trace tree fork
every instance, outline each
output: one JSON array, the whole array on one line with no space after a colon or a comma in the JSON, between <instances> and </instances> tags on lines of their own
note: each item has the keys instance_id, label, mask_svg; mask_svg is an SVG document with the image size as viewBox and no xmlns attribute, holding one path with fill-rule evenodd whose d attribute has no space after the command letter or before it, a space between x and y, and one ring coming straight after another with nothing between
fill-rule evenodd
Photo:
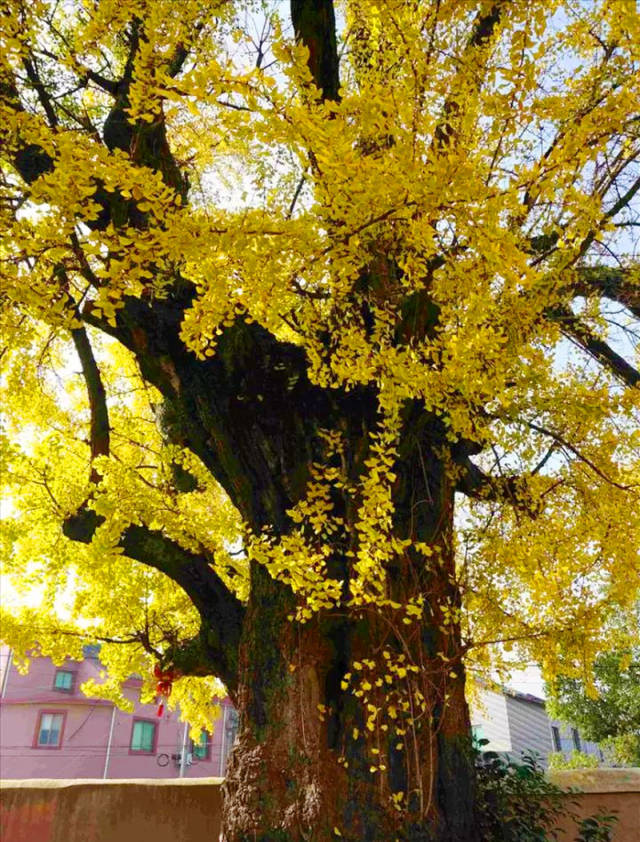
<instances>
[{"instance_id":1,"label":"tree fork","mask_svg":"<svg viewBox=\"0 0 640 842\"><path fill-rule=\"evenodd\" d=\"M388 571L392 593L401 602L420 592L426 596L429 609L423 620L425 627L411 657L426 670L414 688L422 687L434 722L417 725L404 758L390 738L382 747L386 768L373 773L362 704L341 684L352 663L383 647L389 630L380 619L325 612L304 626L290 619L297 605L290 589L257 564L252 565L249 605L233 619L220 609L230 597L204 558L200 561L158 533L131 525L122 535L124 553L164 571L187 591L207 622L202 637L213 669L225 680L237 703L242 725L228 780L224 822L230 842L251 838L303 840L312 832L319 842L334 838L333 826L340 828L345 838L385 840L398 831L399 816L390 803L393 793L407 791L405 820L414 838L442 842L473 842L473 771L469 757L469 722L465 699L458 626L443 634L442 605L460 603L453 576L452 536L453 484L443 457L447 437L441 421L409 403L405 410L394 493L397 534L427 541L440 549L441 564L432 570L416 557ZM261 329L240 323L223 336L217 359L202 363L178 350L171 304L155 305L153 312L145 303L133 302L120 313L114 333L136 353L148 380L158 386L174 408L176 430L212 469L234 440L230 433L212 435L215 415L202 412L202 403L243 386L236 373L246 355L273 365L273 353L287 363L282 382L288 382L295 365L305 368L296 351L277 344ZM368 393L358 393L354 401L338 392L330 399L302 378L300 386L316 396L300 394L299 405L307 410L304 438L308 442L322 421L341 428L346 435L352 479L360 475L367 450L367 435L377 419ZM232 498L258 531L265 521L290 529L286 510L297 497L275 497L266 484L277 478L267 471L258 473L252 464L251 500L271 500L269 511L243 497L244 482L230 483ZM305 485L287 474L300 469L299 442L289 434L282 441L279 488L301 495ZM248 413L246 399L233 436L259 433L260 415ZM200 671L198 646L170 653L177 665ZM269 413L276 418L288 407L274 382L265 398L276 402ZM221 627L239 636L233 641L210 638ZM200 405L190 399L192 387L200 396ZM267 371L259 374L260 388L264 390ZM207 371L207 389L198 370ZM260 433L272 438L277 427ZM453 663L458 677L450 680ZM349 565L341 565L348 580ZM400 641L390 642L400 652Z\"/></svg>"}]
</instances>

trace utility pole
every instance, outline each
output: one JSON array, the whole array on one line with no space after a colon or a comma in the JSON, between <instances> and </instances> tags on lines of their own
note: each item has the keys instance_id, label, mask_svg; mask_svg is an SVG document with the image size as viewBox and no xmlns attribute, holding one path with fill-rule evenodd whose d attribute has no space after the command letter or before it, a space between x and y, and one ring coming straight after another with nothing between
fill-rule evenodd
<instances>
[{"instance_id":1,"label":"utility pole","mask_svg":"<svg viewBox=\"0 0 640 842\"><path fill-rule=\"evenodd\" d=\"M186 755L187 737L189 729L189 723L185 721L184 726L182 748L180 755L180 761L179 776L180 778L184 777L185 768L186 764Z\"/></svg>"},{"instance_id":2,"label":"utility pole","mask_svg":"<svg viewBox=\"0 0 640 842\"><path fill-rule=\"evenodd\" d=\"M103 779L107 779L108 775L113 734L115 721L116 712L116 708L115 704L112 708L111 720L106 751L105 760L104 770L103 775Z\"/></svg>"},{"instance_id":3,"label":"utility pole","mask_svg":"<svg viewBox=\"0 0 640 842\"><path fill-rule=\"evenodd\" d=\"M10 648L8 652L7 657L4 673L2 679L2 685L0 693L0 698L4 698L8 684L9 674L12 663L13 650Z\"/></svg>"}]
</instances>

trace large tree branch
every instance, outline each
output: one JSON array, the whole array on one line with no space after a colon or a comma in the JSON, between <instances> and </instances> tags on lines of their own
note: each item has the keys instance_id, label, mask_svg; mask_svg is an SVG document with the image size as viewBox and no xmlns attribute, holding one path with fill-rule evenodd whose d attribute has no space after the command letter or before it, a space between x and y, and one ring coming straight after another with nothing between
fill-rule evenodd
<instances>
[{"instance_id":1,"label":"large tree branch","mask_svg":"<svg viewBox=\"0 0 640 842\"><path fill-rule=\"evenodd\" d=\"M127 110L129 106L129 92L133 77L136 56L140 43L139 23L133 23L129 40L129 51L122 77L109 88L115 100L103 126L103 139L109 150L120 149L128 155L135 164L159 171L165 182L186 200L188 182L181 172L169 147L164 120L161 113L153 123L131 122ZM146 228L146 215L139 211L136 200L130 198L126 200L117 192L108 192L99 181L91 200L102 208L96 218L82 220L91 230L104 230L114 217L127 219L133 227ZM25 144L19 136L5 138L6 146L13 149L13 157L16 168L26 183L31 184L39 177L55 168L55 159L37 144ZM57 112L32 56L23 62L29 83L36 93L50 128L55 132L59 123ZM8 71L0 83L0 95L16 113L25 112L15 79ZM172 59L170 69L176 75L188 54L184 47L178 46Z\"/></svg>"},{"instance_id":2,"label":"large tree branch","mask_svg":"<svg viewBox=\"0 0 640 842\"><path fill-rule=\"evenodd\" d=\"M609 222L622 211L629 207L632 200L640 189L640 177L638 177L624 193L603 213L599 223L584 237L572 263L577 264L587 253L589 249L605 226ZM551 255L561 237L560 231L557 230L529 237L529 244L531 252L536 256L532 263L533 266L540 264ZM629 159L624 166L630 163L635 159Z\"/></svg>"},{"instance_id":3,"label":"large tree branch","mask_svg":"<svg viewBox=\"0 0 640 842\"><path fill-rule=\"evenodd\" d=\"M172 654L175 665L184 673L218 675L232 692L237 685L238 650L245 608L227 588L212 568L204 555L189 552L159 531L136 525L131 525L122 532L119 544L125 555L165 574L184 590L200 614L202 625L197 645L184 646L183 659L179 662L180 646ZM64 522L63 531L67 538L89 544L101 518L85 507Z\"/></svg>"},{"instance_id":4,"label":"large tree branch","mask_svg":"<svg viewBox=\"0 0 640 842\"><path fill-rule=\"evenodd\" d=\"M634 387L640 385L640 372L631 365L598 336L577 316L568 307L557 306L546 311L547 316L560 324L563 333L576 343L627 386Z\"/></svg>"},{"instance_id":5,"label":"large tree branch","mask_svg":"<svg viewBox=\"0 0 640 842\"><path fill-rule=\"evenodd\" d=\"M87 390L90 409L90 445L92 462L98 456L109 454L110 438L110 429L106 395L99 368L96 361L84 326L71 329L71 335L80 360ZM92 464L91 473L91 481L97 483L101 478Z\"/></svg>"},{"instance_id":6,"label":"large tree branch","mask_svg":"<svg viewBox=\"0 0 640 842\"><path fill-rule=\"evenodd\" d=\"M0 138L4 147L13 151L13 159L16 168L25 182L31 184L44 173L52 171L54 164L52 157L38 145L21 142L20 138L11 137L5 128L0 130ZM5 75L0 81L0 98L17 113L24 113L24 108L20 100L18 90L14 80L5 70Z\"/></svg>"},{"instance_id":7,"label":"large tree branch","mask_svg":"<svg viewBox=\"0 0 640 842\"><path fill-rule=\"evenodd\" d=\"M55 159L38 144L25 143L20 136L8 136L5 130L0 136L3 143L13 154L13 162L16 169L26 184L31 185L42 175L53 171L55 167ZM83 221L91 230L104 230L111 219L111 197L100 183L92 199L102 208L97 218ZM0 83L0 97L17 113L25 113L14 78L6 76ZM57 116L49 97L31 65L31 71L27 71L30 79L46 112L50 124L57 126Z\"/></svg>"},{"instance_id":8,"label":"large tree branch","mask_svg":"<svg viewBox=\"0 0 640 842\"><path fill-rule=\"evenodd\" d=\"M485 46L490 40L500 19L504 2L500 0L492 5L487 13L478 13L474 22L473 30L465 48L464 55L466 58L477 49ZM437 152L444 150L450 145L456 134L455 123L461 112L461 106L457 96L450 95L445 102L443 108L443 119L436 127L433 138L432 149ZM478 71L473 77L476 90L480 88L482 76Z\"/></svg>"},{"instance_id":9,"label":"large tree branch","mask_svg":"<svg viewBox=\"0 0 640 842\"><path fill-rule=\"evenodd\" d=\"M629 187L606 212L602 220L607 221L611 219L621 211L628 207L633 199L640 189L640 176L638 176Z\"/></svg>"},{"instance_id":10,"label":"large tree branch","mask_svg":"<svg viewBox=\"0 0 640 842\"><path fill-rule=\"evenodd\" d=\"M506 503L534 517L540 514L540 503L533 501L527 489L526 476L522 475L510 475L494 476L486 473L467 457L456 458L456 463L460 470L456 483L456 491L478 500Z\"/></svg>"},{"instance_id":11,"label":"large tree branch","mask_svg":"<svg viewBox=\"0 0 640 842\"><path fill-rule=\"evenodd\" d=\"M46 115L51 128L55 128L58 124L58 119L53 104L36 68L35 59L25 59L23 63L29 80L32 84L37 94L42 107Z\"/></svg>"},{"instance_id":12,"label":"large tree branch","mask_svg":"<svg viewBox=\"0 0 640 842\"><path fill-rule=\"evenodd\" d=\"M640 286L636 281L631 270L617 267L580 265L575 270L575 275L565 287L567 293L586 298L603 297L618 302L640 319ZM560 324L563 333L572 341L576 343L627 386L638 386L640 379L640 373L581 320L568 306L561 304L545 309L544 316ZM555 233L532 238L531 249L541 255L534 262L541 262L554 248L559 236Z\"/></svg>"},{"instance_id":13,"label":"large tree branch","mask_svg":"<svg viewBox=\"0 0 640 842\"><path fill-rule=\"evenodd\" d=\"M106 92L114 96L117 94L117 81L109 79L100 73L82 64L75 55L71 55L70 58L74 69L79 75L82 86L90 81ZM59 64L63 61L57 54L46 48L40 45L38 48L38 53L52 60ZM69 45L59 31L52 27L52 30L57 37L64 41L69 48Z\"/></svg>"},{"instance_id":14,"label":"large tree branch","mask_svg":"<svg viewBox=\"0 0 640 842\"><path fill-rule=\"evenodd\" d=\"M336 38L335 18L333 0L291 0L291 16L296 38L306 46L309 52L308 66L316 86L321 93L323 100L337 101L339 97L339 61Z\"/></svg>"},{"instance_id":15,"label":"large tree branch","mask_svg":"<svg viewBox=\"0 0 640 842\"><path fill-rule=\"evenodd\" d=\"M200 614L202 621L200 635L188 645L182 644L169 654L175 665L182 673L203 674L216 672L232 692L237 680L237 652L244 609L212 569L204 556L190 553L158 531L131 524L122 534L120 544L126 555L163 572L184 590ZM96 456L109 454L109 419L104 386L85 328L81 326L71 331L74 344L80 359L88 393L91 417L90 443L92 461ZM66 519L62 529L67 537L82 542L90 542L102 519L85 503L76 514ZM92 466L91 479L97 483L100 479L100 473Z\"/></svg>"},{"instance_id":16,"label":"large tree branch","mask_svg":"<svg viewBox=\"0 0 640 842\"><path fill-rule=\"evenodd\" d=\"M198 611L205 626L201 636L205 643L212 669L230 689L234 689L237 683L238 651L244 613L243 605L227 588L212 568L204 555L191 553L158 531L131 524L122 534L121 543L125 555L155 568L169 577L185 591Z\"/></svg>"},{"instance_id":17,"label":"large tree branch","mask_svg":"<svg viewBox=\"0 0 640 842\"><path fill-rule=\"evenodd\" d=\"M577 256L577 260L581 259L587 252L604 226L618 214L629 206L632 200L640 188L640 176L638 176L627 190L604 212L598 225L589 232L582 242ZM630 159L629 163L634 160Z\"/></svg>"},{"instance_id":18,"label":"large tree branch","mask_svg":"<svg viewBox=\"0 0 640 842\"><path fill-rule=\"evenodd\" d=\"M617 302L625 307L640 320L640 282L633 282L630 270L621 268L602 266L580 266L577 271L577 279L571 286L572 291L577 295L587 298L595 296L601 296Z\"/></svg>"}]
</instances>

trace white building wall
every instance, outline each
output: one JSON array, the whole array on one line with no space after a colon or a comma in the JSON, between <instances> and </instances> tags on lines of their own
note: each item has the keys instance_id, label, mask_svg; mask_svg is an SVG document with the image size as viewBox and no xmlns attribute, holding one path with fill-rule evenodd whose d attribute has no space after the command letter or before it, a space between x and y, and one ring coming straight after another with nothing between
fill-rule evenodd
<instances>
[{"instance_id":1,"label":"white building wall","mask_svg":"<svg viewBox=\"0 0 640 842\"><path fill-rule=\"evenodd\" d=\"M481 747L486 751L505 752L511 750L511 742L508 723L506 698L504 694L492 691L486 688L477 688L477 697L472 704L470 713L472 726L474 727L476 735L488 740L488 744Z\"/></svg>"},{"instance_id":2,"label":"white building wall","mask_svg":"<svg viewBox=\"0 0 640 842\"><path fill-rule=\"evenodd\" d=\"M508 752L514 760L519 761L523 752L536 754L542 766L546 768L549 754L556 751L553 741L552 726L558 727L560 739L560 750L566 758L575 749L572 728L548 718L543 701L534 697L524 697L520 694L496 691L480 686L476 690L470 709L471 721L475 736L489 741L481 747L485 751ZM579 735L580 749L602 761L602 754L597 744L585 740Z\"/></svg>"},{"instance_id":3,"label":"white building wall","mask_svg":"<svg viewBox=\"0 0 640 842\"><path fill-rule=\"evenodd\" d=\"M518 760L522 752L534 753L540 756L542 764L546 765L548 754L553 750L550 727L550 723L543 704L506 695L507 715L511 746L511 751Z\"/></svg>"}]
</instances>

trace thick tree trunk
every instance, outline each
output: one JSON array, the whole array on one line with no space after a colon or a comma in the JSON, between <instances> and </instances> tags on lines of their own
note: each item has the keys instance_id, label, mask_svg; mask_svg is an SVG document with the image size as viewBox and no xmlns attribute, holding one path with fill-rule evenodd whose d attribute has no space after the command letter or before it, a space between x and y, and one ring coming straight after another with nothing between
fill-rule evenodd
<instances>
[{"instance_id":1,"label":"thick tree trunk","mask_svg":"<svg viewBox=\"0 0 640 842\"><path fill-rule=\"evenodd\" d=\"M366 725L367 712L352 695L335 690L335 670L346 669L348 639L330 621L312 621L301 627L285 619L292 605L262 570L256 572L261 583L248 618L241 680L238 691L240 730L225 782L224 828L227 842L301 842L335 840L382 842L393 839L447 842L477 842L473 816L473 774L469 738L469 723L461 670L454 682L447 674L445 664L436 675L433 669L411 682L413 692L419 687L446 688L447 700L433 698L429 713L421 712L399 732L382 731L383 715L370 732ZM361 623L354 636L362 643L365 631ZM404 795L394 808L394 794Z\"/></svg>"},{"instance_id":2,"label":"thick tree trunk","mask_svg":"<svg viewBox=\"0 0 640 842\"><path fill-rule=\"evenodd\" d=\"M407 556L388 572L389 596L396 605L421 595L424 600L423 616L413 624L403 624L396 609L318 615L303 625L291 620L296 598L259 566L253 567L250 603L244 625L237 699L241 726L225 784L224 826L227 842L325 842L338 839L379 842L396 839L426 842L479 842L474 815L474 775L458 621L455 610L459 604L453 565L453 490L444 465L431 449L415 460L417 442L430 444L424 429L406 443L397 471L397 510L407 518L397 517L397 533L418 535L433 547L433 564Z\"/></svg>"},{"instance_id":3,"label":"thick tree trunk","mask_svg":"<svg viewBox=\"0 0 640 842\"><path fill-rule=\"evenodd\" d=\"M392 496L394 538L409 540L410 548L394 555L385 568L386 593L374 604L350 605L354 572L347 550L357 548L358 499L334 499L345 526L335 541L331 575L343 583L344 601L334 609L317 613L303 625L294 620L296 598L285 583L273 579L264 567L252 562L249 604L241 611L221 598L216 580L203 591L208 565L193 557L174 570L168 562L161 567L191 594L203 618L202 638L219 674L226 646L233 655L232 683L225 677L240 713L240 733L226 782L225 827L228 842L331 840L478 842L474 813L474 780L468 711L465 700L453 543L454 486L450 447L442 421L416 403L408 403L403 412ZM266 527L276 537L294 528L287 512L305 495L311 463L327 461L320 429L338 431L345 443L340 465L355 488L361 482L378 418L375 390L324 390L308 382L304 354L296 347L276 342L263 329L239 321L222 336L215 359L198 363L177 340L178 319L170 302L153 307L131 300L118 316L118 337L136 353L144 376L164 393L166 433L197 454L218 479L256 535ZM146 554L157 567L160 556L129 528L124 541L127 555ZM220 627L232 631L223 638L211 636L225 610ZM418 611L407 616L408 604Z\"/></svg>"},{"instance_id":4,"label":"thick tree trunk","mask_svg":"<svg viewBox=\"0 0 640 842\"><path fill-rule=\"evenodd\" d=\"M477 842L469 718L465 698L453 542L454 474L452 449L441 420L410 401L403 410L392 492L394 538L408 539L408 549L385 562L386 593L370 604L351 604L354 567L347 552L357 547L358 499L336 495L335 508L343 523L329 564L333 578L343 582L343 601L334 609L317 613L303 625L294 620L296 598L285 583L273 580L265 567L252 563L249 604L240 612L218 595L217 582L211 582L201 609L205 645L218 672L226 646L233 655L232 691L240 714L240 734L226 784L225 825L228 842L274 840L327 842L337 838L386 842L390 839L443 842ZM215 359L198 363L176 337L179 321L170 302L150 308L132 300L118 316L118 337L136 353L144 376L164 393L166 433L197 454L223 485L256 536L266 527L273 536L284 535L294 526L287 512L305 495L311 463L327 461L320 429L337 431L345 444L340 463L354 489L362 479L379 416L375 390L324 390L308 382L305 357L298 348L276 342L263 329L239 321L222 336ZM201 604L208 565L193 557L187 564L161 566ZM232 616L232 634L221 639L211 637L221 610ZM125 537L126 553L134 557L144 543L129 529ZM193 570L196 579L185 581L184 570Z\"/></svg>"}]
</instances>

